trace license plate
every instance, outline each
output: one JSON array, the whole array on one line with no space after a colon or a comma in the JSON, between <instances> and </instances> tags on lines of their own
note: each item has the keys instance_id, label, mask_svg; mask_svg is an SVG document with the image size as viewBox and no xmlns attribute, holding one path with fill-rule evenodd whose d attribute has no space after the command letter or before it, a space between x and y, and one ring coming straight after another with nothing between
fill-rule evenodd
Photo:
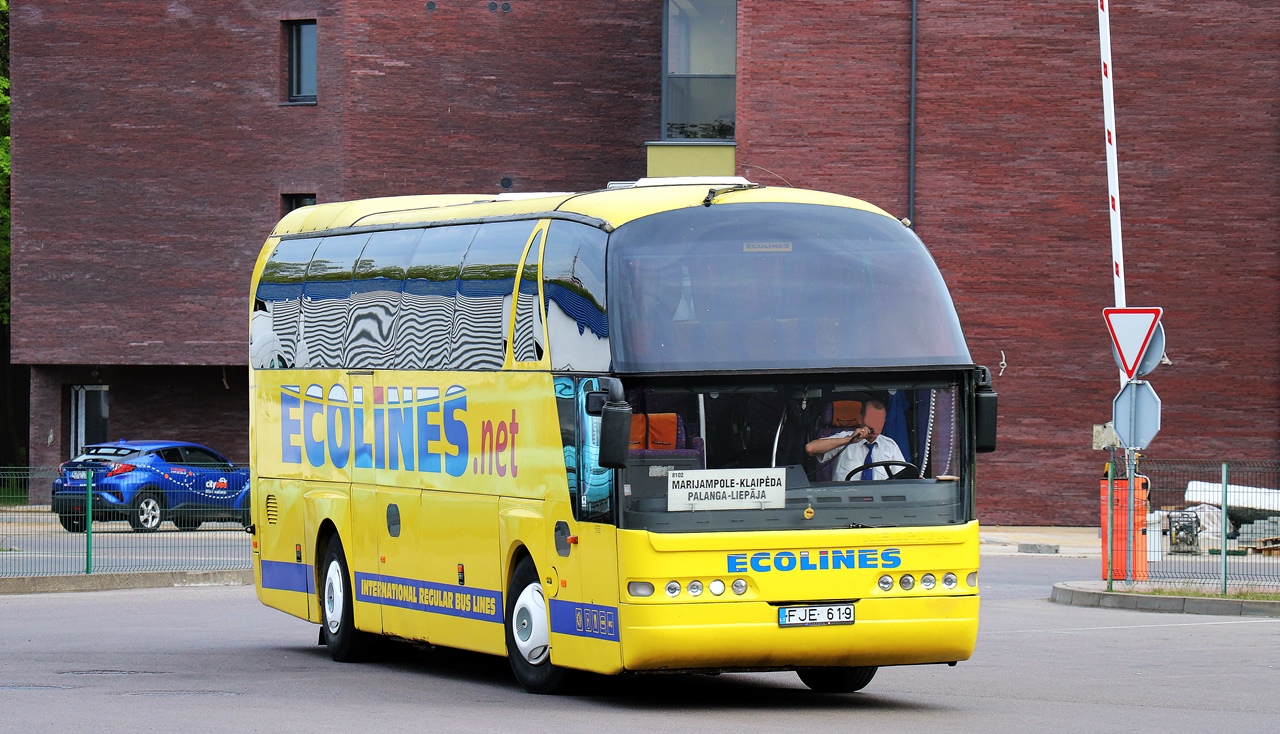
<instances>
[{"instance_id":1,"label":"license plate","mask_svg":"<svg viewBox=\"0 0 1280 734\"><path fill-rule=\"evenodd\" d=\"M778 622L779 627L834 625L854 624L855 618L853 604L840 604L838 605L823 605L788 607L779 607Z\"/></svg>"},{"instance_id":2,"label":"license plate","mask_svg":"<svg viewBox=\"0 0 1280 734\"><path fill-rule=\"evenodd\" d=\"M88 475L88 471L84 470L74 470L69 472L69 477L72 479L78 479L80 480L87 479Z\"/></svg>"}]
</instances>

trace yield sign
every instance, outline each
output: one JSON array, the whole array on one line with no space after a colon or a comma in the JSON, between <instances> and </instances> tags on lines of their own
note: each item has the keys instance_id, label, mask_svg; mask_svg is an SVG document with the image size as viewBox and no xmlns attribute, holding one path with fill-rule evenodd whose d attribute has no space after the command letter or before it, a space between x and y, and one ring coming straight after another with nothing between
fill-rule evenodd
<instances>
[{"instance_id":1,"label":"yield sign","mask_svg":"<svg viewBox=\"0 0 1280 734\"><path fill-rule=\"evenodd\" d=\"M1150 343L1163 312L1162 308L1106 308L1103 312L1109 331L1117 352L1119 365L1127 379L1133 379L1144 354Z\"/></svg>"}]
</instances>

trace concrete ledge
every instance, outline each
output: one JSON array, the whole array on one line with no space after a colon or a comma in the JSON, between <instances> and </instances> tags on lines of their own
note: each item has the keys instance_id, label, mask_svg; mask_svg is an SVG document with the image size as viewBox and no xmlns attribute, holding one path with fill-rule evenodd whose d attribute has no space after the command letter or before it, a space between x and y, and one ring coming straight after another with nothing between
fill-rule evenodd
<instances>
[{"instance_id":1,"label":"concrete ledge","mask_svg":"<svg viewBox=\"0 0 1280 734\"><path fill-rule=\"evenodd\" d=\"M1020 543L1018 546L1018 553L1041 554L1059 554L1059 546L1055 544L1039 543Z\"/></svg>"},{"instance_id":2,"label":"concrete ledge","mask_svg":"<svg viewBox=\"0 0 1280 734\"><path fill-rule=\"evenodd\" d=\"M243 570L150 572L146 573L106 573L102 574L0 578L0 594L22 594L56 592L67 592L191 586L253 585L253 573L251 569Z\"/></svg>"},{"instance_id":3,"label":"concrete ledge","mask_svg":"<svg viewBox=\"0 0 1280 734\"><path fill-rule=\"evenodd\" d=\"M1280 601L1231 599L1160 595L1106 591L1104 582L1064 582L1053 585L1048 601L1067 605L1153 612L1230 616L1280 617Z\"/></svg>"}]
</instances>

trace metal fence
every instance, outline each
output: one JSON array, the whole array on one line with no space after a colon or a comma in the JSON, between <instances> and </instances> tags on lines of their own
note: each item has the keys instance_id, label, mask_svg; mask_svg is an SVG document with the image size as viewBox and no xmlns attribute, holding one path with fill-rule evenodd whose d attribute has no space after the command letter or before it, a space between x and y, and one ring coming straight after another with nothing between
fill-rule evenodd
<instances>
[{"instance_id":1,"label":"metal fence","mask_svg":"<svg viewBox=\"0 0 1280 734\"><path fill-rule=\"evenodd\" d=\"M54 467L0 468L0 577L19 577L82 574L250 569L251 565L251 540L240 523L211 516L208 522L197 514L186 513L180 517L162 514L163 521L155 532L136 532L126 519L95 517L88 521L84 515L57 515L48 504L29 504L30 499L46 496L59 471Z\"/></svg>"},{"instance_id":2,"label":"metal fence","mask_svg":"<svg viewBox=\"0 0 1280 734\"><path fill-rule=\"evenodd\" d=\"M1230 587L1280 587L1280 461L1226 462L1142 458L1137 468L1137 475L1148 478L1145 506L1138 496L1136 517L1141 538L1134 538L1134 551L1142 556L1132 561L1136 580L1216 586L1224 594ZM1122 477L1114 501L1122 504L1127 501L1127 484ZM1113 543L1117 553L1127 549L1127 541L1118 535ZM1113 577L1124 580L1127 561L1120 561L1121 571ZM1141 479L1134 484L1139 491L1144 487ZM1123 525L1114 532L1125 533Z\"/></svg>"}]
</instances>

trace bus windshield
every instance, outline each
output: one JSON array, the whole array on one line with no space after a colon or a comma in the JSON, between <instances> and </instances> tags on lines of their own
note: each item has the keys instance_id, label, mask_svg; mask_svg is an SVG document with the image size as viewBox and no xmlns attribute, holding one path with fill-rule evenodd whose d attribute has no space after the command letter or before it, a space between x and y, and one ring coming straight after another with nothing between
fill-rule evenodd
<instances>
[{"instance_id":1,"label":"bus windshield","mask_svg":"<svg viewBox=\"0 0 1280 734\"><path fill-rule=\"evenodd\" d=\"M931 256L911 229L882 214L833 206L785 203L748 203L686 208L646 216L619 227L609 239L609 311L616 336L612 341L614 369L621 373L813 368L967 365L971 360L950 295Z\"/></svg>"},{"instance_id":2,"label":"bus windshield","mask_svg":"<svg viewBox=\"0 0 1280 734\"><path fill-rule=\"evenodd\" d=\"M704 379L692 382L630 380L627 398L633 409L630 455L617 487L621 527L659 532L687 532L953 525L972 519L971 473L962 442L961 374L948 372L880 381L853 375L801 382L754 379ZM869 425L875 428L871 450L863 438Z\"/></svg>"}]
</instances>

